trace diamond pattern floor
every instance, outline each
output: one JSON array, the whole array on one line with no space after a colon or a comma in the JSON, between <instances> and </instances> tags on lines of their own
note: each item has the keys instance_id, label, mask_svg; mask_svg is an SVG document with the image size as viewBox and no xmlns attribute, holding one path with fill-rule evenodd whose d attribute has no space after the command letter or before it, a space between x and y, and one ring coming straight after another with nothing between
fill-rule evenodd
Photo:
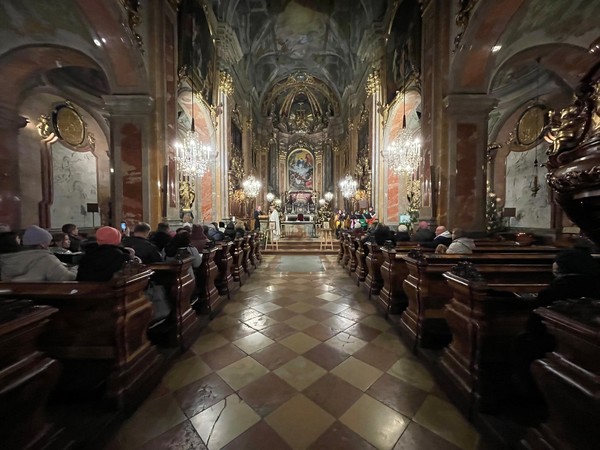
<instances>
[{"instance_id":1,"label":"diamond pattern floor","mask_svg":"<svg viewBox=\"0 0 600 450\"><path fill-rule=\"evenodd\" d=\"M186 354L179 358L153 393L119 431L106 450L161 449L264 449L275 450L298 449L348 450L357 449L425 449L445 450L478 448L480 435L444 396L425 367L408 351L394 331L336 262L336 256L313 256L315 265L322 264L324 272L302 273L277 272L282 256L265 255L263 263L212 322Z\"/></svg>"}]
</instances>

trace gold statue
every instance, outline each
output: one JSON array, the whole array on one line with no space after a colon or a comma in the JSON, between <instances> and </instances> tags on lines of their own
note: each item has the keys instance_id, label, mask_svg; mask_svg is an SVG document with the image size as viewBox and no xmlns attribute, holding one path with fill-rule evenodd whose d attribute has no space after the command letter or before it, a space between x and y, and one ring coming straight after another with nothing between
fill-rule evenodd
<instances>
[{"instance_id":1,"label":"gold statue","mask_svg":"<svg viewBox=\"0 0 600 450\"><path fill-rule=\"evenodd\" d=\"M193 203L195 199L195 193L193 187L189 181L181 181L180 184L179 189L180 203L183 210L191 210Z\"/></svg>"}]
</instances>

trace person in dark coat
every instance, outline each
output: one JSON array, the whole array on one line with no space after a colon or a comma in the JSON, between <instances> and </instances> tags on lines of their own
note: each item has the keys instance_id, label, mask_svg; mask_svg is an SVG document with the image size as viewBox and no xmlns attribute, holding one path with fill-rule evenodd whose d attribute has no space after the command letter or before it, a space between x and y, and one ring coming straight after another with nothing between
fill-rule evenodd
<instances>
[{"instance_id":1,"label":"person in dark coat","mask_svg":"<svg viewBox=\"0 0 600 450\"><path fill-rule=\"evenodd\" d=\"M226 226L225 229L224 234L227 239L233 241L236 237L236 231L234 222L230 221Z\"/></svg>"},{"instance_id":2,"label":"person in dark coat","mask_svg":"<svg viewBox=\"0 0 600 450\"><path fill-rule=\"evenodd\" d=\"M74 253L81 251L81 243L83 239L79 234L78 226L74 224L65 224L62 228L62 232L68 235L70 243L68 250Z\"/></svg>"},{"instance_id":3,"label":"person in dark coat","mask_svg":"<svg viewBox=\"0 0 600 450\"><path fill-rule=\"evenodd\" d=\"M129 251L120 246L122 236L120 231L112 227L106 226L99 228L96 232L96 238L97 246L90 246L85 254L80 261L76 281L109 281L115 273L122 269L126 262L130 261L132 258Z\"/></svg>"},{"instance_id":4,"label":"person in dark coat","mask_svg":"<svg viewBox=\"0 0 600 450\"><path fill-rule=\"evenodd\" d=\"M167 222L162 222L157 225L156 231L150 234L149 239L156 247L159 252L163 252L165 247L172 238L170 231L170 226Z\"/></svg>"},{"instance_id":5,"label":"person in dark coat","mask_svg":"<svg viewBox=\"0 0 600 450\"><path fill-rule=\"evenodd\" d=\"M571 299L576 301L583 297L598 298L600 291L600 267L588 251L581 248L573 248L558 253L553 264L553 271L555 278L548 287L539 292L538 297L539 306L551 306L554 302ZM526 331L518 336L515 348L515 367L513 377L513 381L521 395L538 397L541 395L538 391L530 370L531 363L537 359L543 358L545 354L554 350L555 346L555 338L548 333L540 317L532 312L526 325Z\"/></svg>"},{"instance_id":6,"label":"person in dark coat","mask_svg":"<svg viewBox=\"0 0 600 450\"><path fill-rule=\"evenodd\" d=\"M254 212L254 224L253 229L255 230L259 230L260 228L260 216L262 213L262 208L259 204L259 206L257 206L255 211Z\"/></svg>"},{"instance_id":7,"label":"person in dark coat","mask_svg":"<svg viewBox=\"0 0 600 450\"><path fill-rule=\"evenodd\" d=\"M141 222L134 227L132 235L124 237L122 241L123 246L133 248L137 257L141 260L143 264L150 264L164 261L159 251L154 244L149 241L148 237L151 231L150 227L147 223Z\"/></svg>"},{"instance_id":8,"label":"person in dark coat","mask_svg":"<svg viewBox=\"0 0 600 450\"><path fill-rule=\"evenodd\" d=\"M435 237L435 233L429 229L429 224L425 221L420 221L417 229L411 238L411 241L416 242L429 242L433 241Z\"/></svg>"},{"instance_id":9,"label":"person in dark coat","mask_svg":"<svg viewBox=\"0 0 600 450\"><path fill-rule=\"evenodd\" d=\"M204 234L204 229L202 225L198 225L194 224L191 231L190 238L191 246L195 247L201 253L206 246L208 239L205 233Z\"/></svg>"},{"instance_id":10,"label":"person in dark coat","mask_svg":"<svg viewBox=\"0 0 600 450\"><path fill-rule=\"evenodd\" d=\"M410 235L408 232L408 228L405 224L401 224L398 226L398 230L395 234L395 241L398 242L406 242L410 241Z\"/></svg>"}]
</instances>

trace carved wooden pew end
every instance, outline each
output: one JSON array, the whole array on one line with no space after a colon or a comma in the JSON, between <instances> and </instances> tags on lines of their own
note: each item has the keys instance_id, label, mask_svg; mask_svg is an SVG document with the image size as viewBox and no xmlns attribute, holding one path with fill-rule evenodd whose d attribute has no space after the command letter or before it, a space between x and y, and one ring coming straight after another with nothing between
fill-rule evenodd
<instances>
[{"instance_id":1,"label":"carved wooden pew end","mask_svg":"<svg viewBox=\"0 0 600 450\"><path fill-rule=\"evenodd\" d=\"M6 291L2 297L30 299L36 304L51 306L59 310L50 319L47 329L42 335L40 341L41 348L50 356L63 362L63 380L71 384L60 383L64 388L81 388L88 392L101 391L111 404L121 407L133 406L143 399L158 381L162 357L148 340L146 333L152 317L152 306L144 292L152 274L151 270L127 266L126 270L116 274L110 282L42 282L22 283L0 282L0 291Z\"/></svg>"}]
</instances>

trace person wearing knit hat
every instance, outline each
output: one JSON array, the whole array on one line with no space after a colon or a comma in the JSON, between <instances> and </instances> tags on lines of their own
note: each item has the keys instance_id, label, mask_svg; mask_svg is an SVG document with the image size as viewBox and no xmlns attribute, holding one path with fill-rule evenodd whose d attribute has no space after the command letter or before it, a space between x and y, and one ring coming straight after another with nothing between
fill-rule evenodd
<instances>
[{"instance_id":1,"label":"person wearing knit hat","mask_svg":"<svg viewBox=\"0 0 600 450\"><path fill-rule=\"evenodd\" d=\"M90 247L80 261L77 277L77 281L109 281L115 273L122 269L126 262L130 261L132 258L128 251L121 246L121 232L115 228L108 226L104 226L95 231L96 236L97 246Z\"/></svg>"},{"instance_id":2,"label":"person wearing knit hat","mask_svg":"<svg viewBox=\"0 0 600 450\"><path fill-rule=\"evenodd\" d=\"M104 226L99 228L96 232L96 240L99 245L112 245L116 246L121 243L122 235L120 231L115 228L108 226Z\"/></svg>"},{"instance_id":3,"label":"person wearing knit hat","mask_svg":"<svg viewBox=\"0 0 600 450\"><path fill-rule=\"evenodd\" d=\"M33 225L27 228L23 236L23 242L24 248L22 251L0 254L0 271L2 281L24 282L41 281L71 281L75 279L76 275L76 267L70 270L52 254L48 248L53 236L46 230L37 226Z\"/></svg>"},{"instance_id":4,"label":"person wearing knit hat","mask_svg":"<svg viewBox=\"0 0 600 450\"><path fill-rule=\"evenodd\" d=\"M48 248L50 243L53 239L51 234L46 230L35 225L32 225L25 230L22 241L24 246L33 246L41 248Z\"/></svg>"}]
</instances>

